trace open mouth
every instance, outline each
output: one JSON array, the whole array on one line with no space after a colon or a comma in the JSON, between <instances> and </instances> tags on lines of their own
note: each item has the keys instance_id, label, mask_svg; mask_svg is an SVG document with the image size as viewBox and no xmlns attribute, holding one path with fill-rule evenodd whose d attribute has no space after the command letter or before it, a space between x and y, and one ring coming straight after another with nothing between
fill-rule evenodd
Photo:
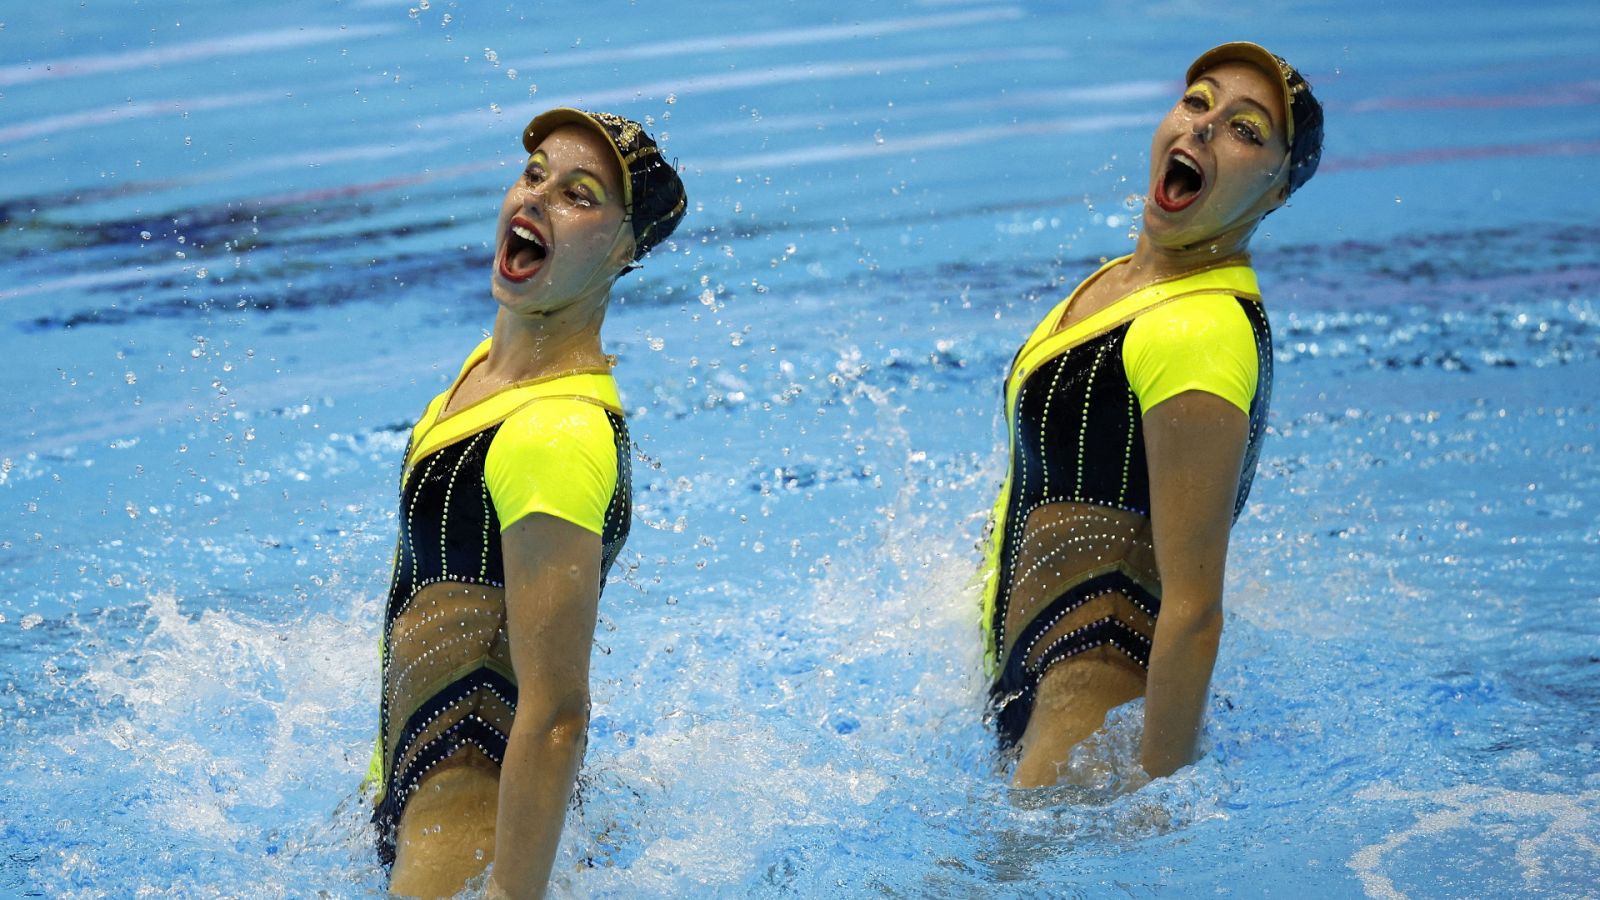
<instances>
[{"instance_id":1,"label":"open mouth","mask_svg":"<svg viewBox=\"0 0 1600 900\"><path fill-rule=\"evenodd\" d=\"M1166 212L1176 212L1186 208L1196 200L1205 187L1204 175L1198 163L1192 156L1181 150L1176 150L1169 156L1166 169L1156 186L1154 197L1157 204Z\"/></svg>"},{"instance_id":2,"label":"open mouth","mask_svg":"<svg viewBox=\"0 0 1600 900\"><path fill-rule=\"evenodd\" d=\"M499 265L500 273L507 281L518 282L525 281L537 273L548 257L549 253L547 244L543 236L531 222L521 216L513 217L505 239Z\"/></svg>"}]
</instances>

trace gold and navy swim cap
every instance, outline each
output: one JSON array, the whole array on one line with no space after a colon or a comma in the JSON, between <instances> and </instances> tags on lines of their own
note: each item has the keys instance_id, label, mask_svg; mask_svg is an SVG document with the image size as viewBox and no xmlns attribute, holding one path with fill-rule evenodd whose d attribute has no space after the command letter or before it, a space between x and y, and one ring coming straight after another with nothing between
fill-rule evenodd
<instances>
[{"instance_id":1,"label":"gold and navy swim cap","mask_svg":"<svg viewBox=\"0 0 1600 900\"><path fill-rule=\"evenodd\" d=\"M1257 44L1249 42L1232 42L1220 45L1201 54L1189 68L1186 77L1189 84L1207 70L1223 62L1242 61L1254 65L1272 76L1280 88L1287 126L1286 137L1290 152L1289 159L1288 187L1291 194L1313 176L1319 164L1323 137L1323 110L1308 81L1287 61Z\"/></svg>"},{"instance_id":2,"label":"gold and navy swim cap","mask_svg":"<svg viewBox=\"0 0 1600 900\"><path fill-rule=\"evenodd\" d=\"M589 128L604 136L614 152L622 173L624 209L632 224L635 261L639 260L653 247L669 236L681 220L686 210L686 193L677 172L663 157L654 139L635 121L610 113L585 111L573 108L556 108L536 116L524 129L522 140L525 149L530 155L550 133L561 126L571 124Z\"/></svg>"}]
</instances>

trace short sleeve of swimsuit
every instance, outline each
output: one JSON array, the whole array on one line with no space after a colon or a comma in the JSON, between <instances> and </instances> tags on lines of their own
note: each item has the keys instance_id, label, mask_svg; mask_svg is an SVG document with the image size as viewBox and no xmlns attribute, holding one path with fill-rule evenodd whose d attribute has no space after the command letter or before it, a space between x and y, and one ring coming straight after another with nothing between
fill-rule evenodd
<instances>
[{"instance_id":1,"label":"short sleeve of swimsuit","mask_svg":"<svg viewBox=\"0 0 1600 900\"><path fill-rule=\"evenodd\" d=\"M1173 396L1192 390L1200 390L1222 397L1249 415L1259 375L1255 337L1249 320L1236 297L1224 294L1203 294L1177 299L1138 317L1130 326L1122 350L1126 375L1144 413Z\"/></svg>"},{"instance_id":2,"label":"short sleeve of swimsuit","mask_svg":"<svg viewBox=\"0 0 1600 900\"><path fill-rule=\"evenodd\" d=\"M565 520L597 534L603 534L606 511L613 497L618 472L617 451L611 425L604 409L586 401L562 397L534 401L513 413L502 424L489 449L485 463L485 476L503 531L530 513L543 513Z\"/></svg>"}]
</instances>

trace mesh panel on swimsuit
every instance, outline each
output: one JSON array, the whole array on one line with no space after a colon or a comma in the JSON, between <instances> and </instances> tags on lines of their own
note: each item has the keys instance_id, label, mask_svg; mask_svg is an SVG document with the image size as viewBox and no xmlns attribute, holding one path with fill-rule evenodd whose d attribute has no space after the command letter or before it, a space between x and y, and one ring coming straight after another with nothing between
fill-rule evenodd
<instances>
[{"instance_id":1,"label":"mesh panel on swimsuit","mask_svg":"<svg viewBox=\"0 0 1600 900\"><path fill-rule=\"evenodd\" d=\"M500 520L485 473L485 461L501 424L495 423L418 459L403 478L399 543L387 608L380 736L384 765L383 792L374 813L381 859L393 863L395 832L407 801L430 771L477 753L497 765L502 764L518 698L504 623L505 599ZM604 516L601 538L601 583L625 541L631 520L631 467L626 426L621 416L606 409L617 465L617 481Z\"/></svg>"},{"instance_id":2,"label":"mesh panel on swimsuit","mask_svg":"<svg viewBox=\"0 0 1600 900\"><path fill-rule=\"evenodd\" d=\"M997 678L990 692L1001 745L1007 748L1021 738L1031 714L1040 679L1052 665L1096 647L1108 646L1138 666L1146 667L1161 599L1149 528L1149 484L1139 401L1124 365L1123 350L1131 324L1141 314L1185 295L1186 286L1215 297L1218 283L1230 283L1255 342L1258 386L1250 403L1246 455L1234 512L1237 517L1250 490L1272 386L1270 332L1254 292L1254 279L1247 268L1235 264L1143 289L1106 308L1105 325L1074 338L1065 328L1058 337L1042 324L1018 355L1010 381L1012 453L1006 491L997 510L998 530L992 538L987 630ZM1034 351L1052 341L1066 341L1042 356ZM1065 303L1045 321L1059 321ZM1131 311L1118 318L1121 303Z\"/></svg>"},{"instance_id":3,"label":"mesh panel on swimsuit","mask_svg":"<svg viewBox=\"0 0 1600 900\"><path fill-rule=\"evenodd\" d=\"M1020 545L1007 609L1003 668L996 689L1006 692L998 705L1001 729L1019 734L1026 724L1042 674L1057 662L1101 646L1111 646L1136 664L1147 665L1160 593L1147 519L1136 514L1089 504L1057 503L1039 507L1029 516Z\"/></svg>"}]
</instances>

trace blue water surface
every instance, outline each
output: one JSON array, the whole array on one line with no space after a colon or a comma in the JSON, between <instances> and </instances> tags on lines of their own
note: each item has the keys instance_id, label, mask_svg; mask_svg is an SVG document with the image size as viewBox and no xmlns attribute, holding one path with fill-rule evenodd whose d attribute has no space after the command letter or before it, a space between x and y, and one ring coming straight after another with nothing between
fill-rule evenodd
<instances>
[{"instance_id":1,"label":"blue water surface","mask_svg":"<svg viewBox=\"0 0 1600 900\"><path fill-rule=\"evenodd\" d=\"M0 13L0 421L0 798L0 893L28 896L375 896L383 889L359 788L375 726L378 634L405 430L491 323L490 238L499 194L520 169L520 126L537 110L573 102L646 120L683 171L692 205L680 231L620 287L606 328L637 447L635 531L605 592L595 639L592 739L552 881L556 896L1583 897L1600 881L1600 546L1600 231L1592 217L1600 149L1600 11L1591 2L1418 4L898 1L865 3L397 2L13 4ZM1149 134L1200 49L1236 37L1263 41L1302 66L1328 109L1323 172L1257 233L1255 257L1275 329L1277 375L1269 441L1229 558L1227 618L1202 760L1170 778L1135 787L1139 705L1122 709L1074 759L1074 787L1013 793L986 726L973 576L985 517L1004 469L998 386L1017 344L1047 308L1105 257L1129 251L1147 178Z\"/></svg>"}]
</instances>

